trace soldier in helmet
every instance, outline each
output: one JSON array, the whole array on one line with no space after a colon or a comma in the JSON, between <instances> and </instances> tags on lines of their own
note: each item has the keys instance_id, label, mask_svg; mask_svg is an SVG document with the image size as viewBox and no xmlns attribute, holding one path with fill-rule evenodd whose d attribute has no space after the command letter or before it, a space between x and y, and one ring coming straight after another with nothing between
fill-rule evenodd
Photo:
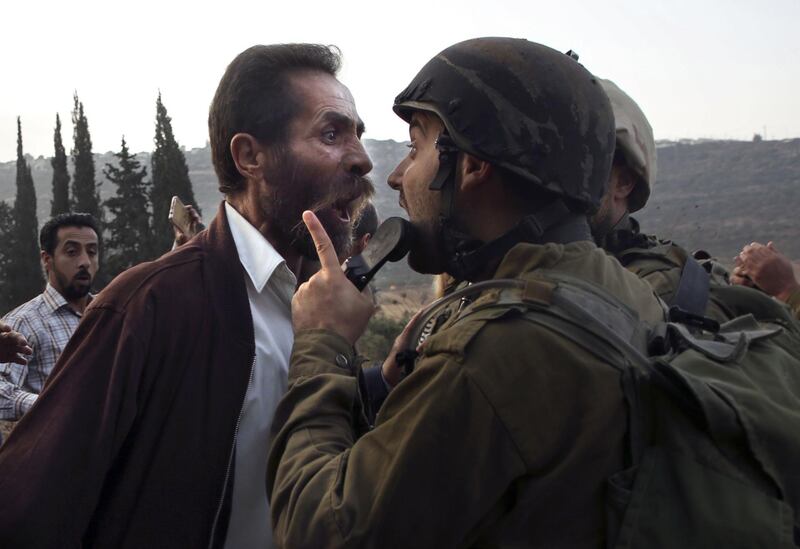
<instances>
[{"instance_id":1,"label":"soldier in helmet","mask_svg":"<svg viewBox=\"0 0 800 549\"><path fill-rule=\"evenodd\" d=\"M289 391L279 406L274 424L267 483L277 546L290 547L596 547L604 545L606 478L623 468L626 417L618 370L561 333L525 320L518 310L505 307L496 292L487 291L439 322L424 343L410 373L393 388L378 415L373 429L366 431L353 348L374 309L368 296L358 293L341 272L328 237L312 213L303 217L315 240L323 268L299 289L292 303L295 340L289 373ZM510 277L523 282L528 300L546 300L552 287L539 279L551 272L602 287L646 322L659 322L663 312L649 286L609 257L592 243L586 216L597 208L608 178L614 147L613 115L607 97L594 77L571 57L530 41L505 38L481 38L455 44L434 57L395 100L394 111L409 124L411 149L389 178L417 234L408 261L420 273L447 273L478 288ZM383 366L392 371L392 356Z\"/></svg>"},{"instance_id":2,"label":"soldier in helmet","mask_svg":"<svg viewBox=\"0 0 800 549\"><path fill-rule=\"evenodd\" d=\"M616 146L609 182L598 211L591 219L592 232L597 244L619 260L621 264L648 282L668 305L676 305L690 312L707 315L720 321L729 320L734 314L713 295L709 296L707 291L697 291L693 286L708 284L709 272L713 284L728 285L727 272L704 253L699 258L707 265L705 271L689 252L672 242L641 232L638 221L629 215L645 207L656 181L656 149L652 128L639 106L612 81L600 79L601 83L609 98L614 112L616 131Z\"/></svg>"}]
</instances>

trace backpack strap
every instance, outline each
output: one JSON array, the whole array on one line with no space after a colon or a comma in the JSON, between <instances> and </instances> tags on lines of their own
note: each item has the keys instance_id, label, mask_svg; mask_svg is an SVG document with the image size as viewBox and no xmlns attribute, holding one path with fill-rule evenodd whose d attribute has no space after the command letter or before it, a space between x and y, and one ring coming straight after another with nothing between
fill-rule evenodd
<instances>
[{"instance_id":1,"label":"backpack strap","mask_svg":"<svg viewBox=\"0 0 800 549\"><path fill-rule=\"evenodd\" d=\"M700 316L704 315L708 303L710 287L710 278L708 273L698 261L691 256L688 256L684 264L677 290L671 301L670 305L679 307L683 311Z\"/></svg>"},{"instance_id":2,"label":"backpack strap","mask_svg":"<svg viewBox=\"0 0 800 549\"><path fill-rule=\"evenodd\" d=\"M532 318L545 314L548 321L539 323L555 330L610 362L620 362L620 348L629 354L639 356L641 361L647 362L648 340L651 328L639 320L637 313L622 303L604 289L592 283L558 272L541 270L523 279L496 279L470 285L436 301L424 309L410 329L410 341L413 348L400 353L406 364L409 358L417 358L412 351L423 342L437 316L458 300L472 302L459 310L451 324L497 308L508 309L514 308L526 313L532 311ZM494 294L491 299L471 299L490 290Z\"/></svg>"}]
</instances>

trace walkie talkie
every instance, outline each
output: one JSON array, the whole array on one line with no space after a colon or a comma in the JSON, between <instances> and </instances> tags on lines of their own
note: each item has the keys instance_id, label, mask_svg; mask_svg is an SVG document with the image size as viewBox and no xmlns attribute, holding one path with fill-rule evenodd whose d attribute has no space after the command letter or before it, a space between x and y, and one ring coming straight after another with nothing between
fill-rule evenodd
<instances>
[{"instance_id":1,"label":"walkie talkie","mask_svg":"<svg viewBox=\"0 0 800 549\"><path fill-rule=\"evenodd\" d=\"M349 258L345 263L345 275L359 290L363 290L387 261L396 262L403 258L409 251L412 229L408 221L399 217L389 217L377 229L361 254Z\"/></svg>"}]
</instances>

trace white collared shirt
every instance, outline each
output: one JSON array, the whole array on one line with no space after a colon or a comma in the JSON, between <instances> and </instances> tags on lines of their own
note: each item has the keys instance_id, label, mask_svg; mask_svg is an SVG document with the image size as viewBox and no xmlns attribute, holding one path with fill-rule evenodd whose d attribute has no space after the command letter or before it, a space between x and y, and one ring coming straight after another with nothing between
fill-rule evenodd
<instances>
[{"instance_id":1,"label":"white collared shirt","mask_svg":"<svg viewBox=\"0 0 800 549\"><path fill-rule=\"evenodd\" d=\"M266 491L266 466L269 443L270 428L277 404L286 390L290 352L293 344L293 333L291 321L291 300L296 287L296 280L283 259L259 231L226 202L225 207L230 228L245 275L245 281L253 323L255 340L255 363L245 399L236 442L235 467L231 514L224 548L233 549L254 547L273 548L271 523Z\"/></svg>"}]
</instances>

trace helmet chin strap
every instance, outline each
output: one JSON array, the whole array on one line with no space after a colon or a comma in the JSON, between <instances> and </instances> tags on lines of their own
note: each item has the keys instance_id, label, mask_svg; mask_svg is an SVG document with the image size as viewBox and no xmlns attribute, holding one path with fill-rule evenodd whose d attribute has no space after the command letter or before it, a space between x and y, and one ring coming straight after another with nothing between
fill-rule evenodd
<instances>
[{"instance_id":1,"label":"helmet chin strap","mask_svg":"<svg viewBox=\"0 0 800 549\"><path fill-rule=\"evenodd\" d=\"M515 245L520 242L539 243L551 242L564 244L575 241L592 239L586 215L572 212L561 199L557 199L533 213L526 216L512 229L496 239L489 242L484 242L456 229L453 224L453 218L456 189L455 177L457 157L461 151L456 147L449 135L442 133L435 143L439 152L439 169L428 189L442 192L440 219L440 239L445 252L447 273L459 280L471 281L483 273L492 260L503 256Z\"/></svg>"}]
</instances>

